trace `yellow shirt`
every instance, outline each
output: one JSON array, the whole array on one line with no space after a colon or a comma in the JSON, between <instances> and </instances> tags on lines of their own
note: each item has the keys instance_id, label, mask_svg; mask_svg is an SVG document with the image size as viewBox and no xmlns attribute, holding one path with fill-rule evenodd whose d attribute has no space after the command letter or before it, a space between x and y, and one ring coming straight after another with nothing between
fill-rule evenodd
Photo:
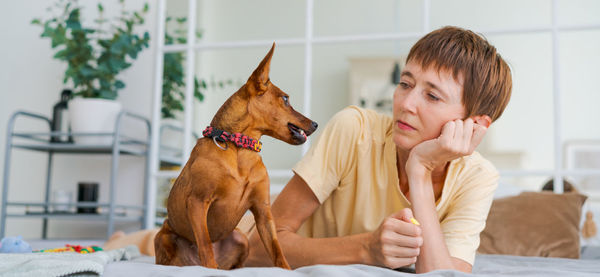
<instances>
[{"instance_id":1,"label":"yellow shirt","mask_svg":"<svg viewBox=\"0 0 600 277\"><path fill-rule=\"evenodd\" d=\"M350 106L336 114L326 126L319 139L300 162L293 169L310 187L322 205L303 224L298 231L301 236L318 238L342 236L373 231L380 225L384 218L404 208L412 206L400 190L398 173L396 163L396 147L392 139L392 128L393 120L389 117L372 111ZM499 175L493 165L475 152L471 155L454 160L450 163L441 196L436 204L437 213L441 227L450 255L473 264L476 250L479 245L479 233L483 231Z\"/></svg>"}]
</instances>

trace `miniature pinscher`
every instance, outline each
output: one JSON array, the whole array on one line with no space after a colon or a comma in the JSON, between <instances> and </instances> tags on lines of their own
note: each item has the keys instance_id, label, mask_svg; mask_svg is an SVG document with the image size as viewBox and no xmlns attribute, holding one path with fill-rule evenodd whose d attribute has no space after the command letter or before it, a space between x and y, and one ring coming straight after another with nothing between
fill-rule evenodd
<instances>
[{"instance_id":1,"label":"miniature pinscher","mask_svg":"<svg viewBox=\"0 0 600 277\"><path fill-rule=\"evenodd\" d=\"M250 210L253 214L260 237L275 266L290 269L289 265L284 256L277 238L275 225L270 208L269 176L259 153L262 144L258 140L264 134L294 145L302 144L317 129L317 123L295 111L290 104L288 95L272 83L269 77L271 59L275 48L274 43L271 49L249 78L246 83L223 104L212 119L211 124L203 133L204 137L197 140L188 160L171 189L167 204L168 216L154 241L157 264L182 266L199 265L211 268L229 269L242 267L248 255L248 238L236 226L246 211Z\"/></svg>"}]
</instances>

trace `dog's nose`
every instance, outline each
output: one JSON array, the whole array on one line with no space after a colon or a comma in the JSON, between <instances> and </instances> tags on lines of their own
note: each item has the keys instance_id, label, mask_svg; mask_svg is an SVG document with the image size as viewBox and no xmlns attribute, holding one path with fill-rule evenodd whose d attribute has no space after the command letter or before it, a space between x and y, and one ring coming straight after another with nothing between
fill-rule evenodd
<instances>
[{"instance_id":1,"label":"dog's nose","mask_svg":"<svg viewBox=\"0 0 600 277\"><path fill-rule=\"evenodd\" d=\"M313 121L311 124L312 124L313 129L315 129L316 130L318 126L318 123Z\"/></svg>"}]
</instances>

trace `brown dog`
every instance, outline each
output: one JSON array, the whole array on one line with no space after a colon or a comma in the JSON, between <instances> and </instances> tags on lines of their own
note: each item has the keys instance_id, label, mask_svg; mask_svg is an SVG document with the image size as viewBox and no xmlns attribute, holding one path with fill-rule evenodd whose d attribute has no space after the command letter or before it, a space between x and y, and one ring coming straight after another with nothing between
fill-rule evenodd
<instances>
[{"instance_id":1,"label":"brown dog","mask_svg":"<svg viewBox=\"0 0 600 277\"><path fill-rule=\"evenodd\" d=\"M260 237L275 266L290 269L277 239L275 226L270 209L269 190L269 178L259 152L237 146L235 142L220 140L220 133L212 138L205 137L198 140L187 162L174 184L168 199L168 216L155 239L156 263L164 265L201 265L206 267L227 269L242 267L248 253L248 238L235 228L246 211L250 209L254 216ZM229 134L240 133L252 138L259 139L264 134L295 145L303 144L309 135L316 130L317 124L294 110L288 102L288 95L271 83L269 78L270 62L274 51L275 43L271 49L243 86L226 101L218 111L211 122L211 131L218 130L225 131ZM237 144L245 147L252 143L247 139ZM253 147L260 152L260 142Z\"/></svg>"}]
</instances>

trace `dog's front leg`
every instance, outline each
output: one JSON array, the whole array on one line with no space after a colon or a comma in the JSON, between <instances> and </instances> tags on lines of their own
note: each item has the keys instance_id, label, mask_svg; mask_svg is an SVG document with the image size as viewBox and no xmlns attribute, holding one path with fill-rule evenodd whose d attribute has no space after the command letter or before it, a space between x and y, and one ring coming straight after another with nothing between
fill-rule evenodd
<instances>
[{"instance_id":1,"label":"dog's front leg","mask_svg":"<svg viewBox=\"0 0 600 277\"><path fill-rule=\"evenodd\" d=\"M276 228L271 211L269 201L269 184L267 180L265 186L257 186L259 187L255 192L254 199L254 203L251 209L255 219L257 229L264 246L266 250L276 266L287 269L291 269L283 254L283 252L277 238Z\"/></svg>"},{"instance_id":2,"label":"dog's front leg","mask_svg":"<svg viewBox=\"0 0 600 277\"><path fill-rule=\"evenodd\" d=\"M188 219L191 225L198 250L198 255L203 267L204 266L210 268L218 268L218 265L215 259L211 241L207 225L207 216L211 201L208 199L201 200L191 197L187 199L188 214Z\"/></svg>"}]
</instances>

